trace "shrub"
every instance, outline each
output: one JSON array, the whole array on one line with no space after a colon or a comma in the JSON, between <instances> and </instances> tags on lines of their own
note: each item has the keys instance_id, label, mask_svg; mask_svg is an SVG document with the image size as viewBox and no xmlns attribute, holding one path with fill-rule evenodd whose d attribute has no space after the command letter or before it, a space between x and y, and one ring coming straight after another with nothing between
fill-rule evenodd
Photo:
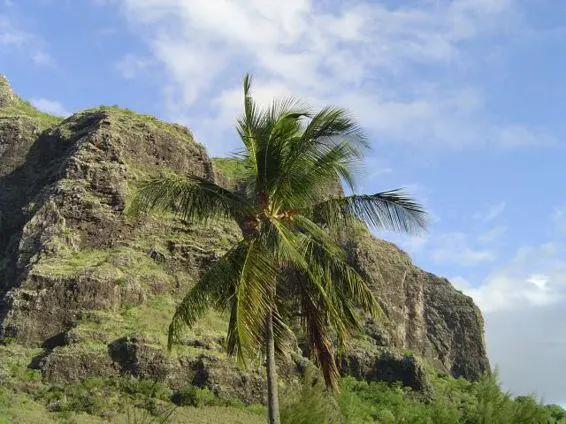
<instances>
[{"instance_id":1,"label":"shrub","mask_svg":"<svg viewBox=\"0 0 566 424\"><path fill-rule=\"evenodd\" d=\"M140 380L133 378L120 380L119 386L123 392L140 397L144 397L166 401L170 399L171 395L171 391L165 384L152 380Z\"/></svg>"},{"instance_id":2,"label":"shrub","mask_svg":"<svg viewBox=\"0 0 566 424\"><path fill-rule=\"evenodd\" d=\"M224 405L227 403L216 396L208 388L200 388L190 385L189 385L173 394L171 399L177 406L191 406L195 407L210 406L219 406Z\"/></svg>"},{"instance_id":3,"label":"shrub","mask_svg":"<svg viewBox=\"0 0 566 424\"><path fill-rule=\"evenodd\" d=\"M359 424L373 423L390 424L526 424L566 424L566 411L557 406L543 406L531 396L524 396L514 399L500 388L496 373L474 383L461 379L457 379L447 376L438 376L432 378L434 393L429 400L424 401L413 395L407 388L378 382L360 382L350 377L342 379L342 391L338 399L344 423Z\"/></svg>"},{"instance_id":4,"label":"shrub","mask_svg":"<svg viewBox=\"0 0 566 424\"><path fill-rule=\"evenodd\" d=\"M281 400L281 420L283 424L337 424L341 423L340 414L337 403L326 390L322 381L314 376L313 371L308 368L302 381L300 389L285 394Z\"/></svg>"}]
</instances>

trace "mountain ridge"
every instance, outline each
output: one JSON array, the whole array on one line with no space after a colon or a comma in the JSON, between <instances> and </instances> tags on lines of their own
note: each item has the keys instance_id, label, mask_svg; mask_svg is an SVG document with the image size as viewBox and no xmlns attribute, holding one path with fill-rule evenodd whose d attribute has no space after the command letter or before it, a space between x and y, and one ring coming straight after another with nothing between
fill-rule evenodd
<instances>
[{"instance_id":1,"label":"mountain ridge","mask_svg":"<svg viewBox=\"0 0 566 424\"><path fill-rule=\"evenodd\" d=\"M226 318L212 313L186 335L184 344L170 356L164 351L166 328L177 300L198 278L204 268L219 257L239 235L237 226L228 220L211 227L191 226L172 216L131 218L124 213L137 181L157 172L174 172L180 175L197 174L227 185L233 176L222 170L222 160L212 160L187 128L116 107L102 107L79 112L63 120L37 112L15 95L5 79L0 79L0 339L33 354L27 366L39 370L42 380L48 384L71 384L86 378L124 376L160 381L176 390L188 383L207 388L220 397L235 398L247 403L263 402L262 366L243 371L227 358L222 347ZM474 381L490 370L483 338L483 318L471 299L453 288L448 281L415 267L406 253L361 228L344 242L352 262L375 292L385 313L382 321L367 320L364 335L354 339L340 360L342 372L361 379L399 381L418 390L427 390L425 367ZM298 350L286 360L282 374L291 380L306 363Z\"/></svg>"}]
</instances>

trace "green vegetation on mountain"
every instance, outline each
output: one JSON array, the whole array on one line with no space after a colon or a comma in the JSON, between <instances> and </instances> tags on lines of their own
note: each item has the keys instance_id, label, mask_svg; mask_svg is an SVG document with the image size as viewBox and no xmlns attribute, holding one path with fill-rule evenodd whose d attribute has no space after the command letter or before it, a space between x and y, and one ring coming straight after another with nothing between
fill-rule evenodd
<instances>
[{"instance_id":1,"label":"green vegetation on mountain","mask_svg":"<svg viewBox=\"0 0 566 424\"><path fill-rule=\"evenodd\" d=\"M0 74L0 120L6 120L11 119L12 121L23 120L30 124L36 124L38 130L44 130L60 122L62 118L42 112L35 108L32 104L13 93L6 78Z\"/></svg>"},{"instance_id":2,"label":"green vegetation on mountain","mask_svg":"<svg viewBox=\"0 0 566 424\"><path fill-rule=\"evenodd\" d=\"M180 335L181 342L169 354L166 350L168 325L179 301L241 236L237 223L229 219L196 226L170 213L136 218L124 214L139 182L159 172L182 177L195 174L240 191L241 165L234 159L212 161L186 128L115 107L102 107L79 112L64 120L47 117L29 106L18 102L4 78L0 83L0 423L44 423L160 422L174 408L170 422L213 423L265 423L265 369L259 356L244 370L229 357L224 347L229 315L212 311ZM329 410L332 420L341 414L343 422L395 422L434 423L431 414L445 404L457 412L461 423L489 423L495 407L532 409L553 415L555 419L517 418L517 422L559 422L565 411L556 406L540 407L530 398L508 399L495 385L480 399L481 376L490 369L483 339L483 320L477 307L446 280L415 267L408 256L392 244L376 238L362 226L356 226L339 240L350 262L379 301L383 313L378 319L364 318L363 331L353 336L336 362L342 376L340 393L332 400L323 389L323 380L306 357L305 333L297 332L296 349L282 357L279 367L283 423L320 423L311 413ZM299 385L299 378L311 368L314 380Z\"/></svg>"},{"instance_id":3,"label":"green vegetation on mountain","mask_svg":"<svg viewBox=\"0 0 566 424\"><path fill-rule=\"evenodd\" d=\"M236 183L243 180L246 174L246 171L244 162L241 158L235 157L231 158L212 158L213 165L220 171L222 175L226 177L231 183Z\"/></svg>"}]
</instances>

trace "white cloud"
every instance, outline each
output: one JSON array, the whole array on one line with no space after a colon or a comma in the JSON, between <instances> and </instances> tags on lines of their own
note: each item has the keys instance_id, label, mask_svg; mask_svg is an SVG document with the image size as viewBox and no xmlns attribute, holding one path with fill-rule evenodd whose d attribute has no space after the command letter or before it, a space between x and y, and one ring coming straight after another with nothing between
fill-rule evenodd
<instances>
[{"instance_id":1,"label":"white cloud","mask_svg":"<svg viewBox=\"0 0 566 424\"><path fill-rule=\"evenodd\" d=\"M13 46L18 47L24 44L31 38L30 34L16 27L7 17L0 15L0 46Z\"/></svg>"},{"instance_id":2,"label":"white cloud","mask_svg":"<svg viewBox=\"0 0 566 424\"><path fill-rule=\"evenodd\" d=\"M40 50L38 50L33 53L32 52L31 58L33 62L37 65L44 66L50 66L54 64L54 60L52 56L48 53L44 51Z\"/></svg>"},{"instance_id":3,"label":"white cloud","mask_svg":"<svg viewBox=\"0 0 566 424\"><path fill-rule=\"evenodd\" d=\"M501 237L508 229L504 226L496 226L487 231L482 233L478 235L477 239L479 243L486 244L490 244L496 241L501 238Z\"/></svg>"},{"instance_id":4,"label":"white cloud","mask_svg":"<svg viewBox=\"0 0 566 424\"><path fill-rule=\"evenodd\" d=\"M536 286L538 289L542 290L546 290L549 279L549 277L545 275L541 274L532 274L527 280L527 282L532 284Z\"/></svg>"},{"instance_id":5,"label":"white cloud","mask_svg":"<svg viewBox=\"0 0 566 424\"><path fill-rule=\"evenodd\" d=\"M389 167L376 167L378 168L373 168L371 172L367 178L372 179L379 176L392 173L393 169Z\"/></svg>"},{"instance_id":6,"label":"white cloud","mask_svg":"<svg viewBox=\"0 0 566 424\"><path fill-rule=\"evenodd\" d=\"M142 73L151 65L151 60L143 59L131 54L128 54L123 57L116 63L116 67L123 77L127 79L131 79L138 76Z\"/></svg>"},{"instance_id":7,"label":"white cloud","mask_svg":"<svg viewBox=\"0 0 566 424\"><path fill-rule=\"evenodd\" d=\"M484 222L488 222L492 221L498 217L504 211L506 207L506 201L501 201L501 202L487 206L486 210L474 214L474 218L480 220Z\"/></svg>"},{"instance_id":8,"label":"white cloud","mask_svg":"<svg viewBox=\"0 0 566 424\"><path fill-rule=\"evenodd\" d=\"M60 102L43 98L30 99L30 102L38 109L46 113L58 116L65 117L72 115Z\"/></svg>"},{"instance_id":9,"label":"white cloud","mask_svg":"<svg viewBox=\"0 0 566 424\"><path fill-rule=\"evenodd\" d=\"M500 376L505 388L518 395L534 393L546 403L566 404L566 369L560 365L566 353L566 326L562 325L566 320L566 305L563 301L544 306L525 306L520 309L488 312L484 316L486 324L486 341L491 364L499 368Z\"/></svg>"},{"instance_id":10,"label":"white cloud","mask_svg":"<svg viewBox=\"0 0 566 424\"><path fill-rule=\"evenodd\" d=\"M467 279L461 276L456 276L449 279L449 280L454 287L458 290L462 291L463 292L467 292L471 287L471 285Z\"/></svg>"},{"instance_id":11,"label":"white cloud","mask_svg":"<svg viewBox=\"0 0 566 424\"><path fill-rule=\"evenodd\" d=\"M27 55L32 62L39 66L50 66L55 64L54 58L44 49L45 42L35 34L27 31L15 24L13 19L0 14L0 47L8 51L20 51Z\"/></svg>"},{"instance_id":12,"label":"white cloud","mask_svg":"<svg viewBox=\"0 0 566 424\"><path fill-rule=\"evenodd\" d=\"M348 106L379 139L412 143L416 146L431 145L456 148L507 144L518 131L519 126L491 123L485 112L482 90L475 86L463 87L452 86L441 77L429 76L429 81L423 80L423 73L411 74L423 66L444 70L474 66L478 58L467 55L466 46L473 41L510 32L521 23L516 0L459 0L434 2L422 1L393 5L367 1L349 3L317 2L310 0L258 0L238 1L216 0L121 0L122 11L133 29L145 39L155 59L165 70L170 79L165 85L166 102L174 119L182 121L196 110L208 110L214 117L192 127L216 153L227 149L225 133L232 123L240 107L240 79L245 72L252 71L259 76L257 86L271 95L290 92L304 97L314 106L331 103ZM137 68L136 58L129 58L129 68ZM524 145L529 129L525 128L521 135ZM135 74L126 70L127 78Z\"/></svg>"},{"instance_id":13,"label":"white cloud","mask_svg":"<svg viewBox=\"0 0 566 424\"><path fill-rule=\"evenodd\" d=\"M494 270L479 287L471 287L465 292L473 297L483 311L487 313L495 311L514 310L532 306L544 306L555 303L566 301L566 258L566 249L560 245L549 243L537 247L521 248L509 263Z\"/></svg>"},{"instance_id":14,"label":"white cloud","mask_svg":"<svg viewBox=\"0 0 566 424\"><path fill-rule=\"evenodd\" d=\"M413 254L417 252L422 251L424 247L428 244L429 238L420 234L419 236L412 236L404 237L403 246L409 253Z\"/></svg>"},{"instance_id":15,"label":"white cloud","mask_svg":"<svg viewBox=\"0 0 566 424\"><path fill-rule=\"evenodd\" d=\"M506 147L527 147L531 146L536 147L540 147L556 145L558 141L555 137L548 133L543 129L537 129L527 128L521 125L509 125L511 126L504 127L498 132L497 137L502 145Z\"/></svg>"},{"instance_id":16,"label":"white cloud","mask_svg":"<svg viewBox=\"0 0 566 424\"><path fill-rule=\"evenodd\" d=\"M475 248L468 236L460 232L454 232L435 236L431 241L430 246L430 256L433 261L448 264L455 264L467 267L476 265L485 262L493 262L497 256L496 252L491 249L481 248Z\"/></svg>"},{"instance_id":17,"label":"white cloud","mask_svg":"<svg viewBox=\"0 0 566 424\"><path fill-rule=\"evenodd\" d=\"M498 366L504 386L515 394L529 394L534 392L546 402L566 404L566 368L558 366L566 354L566 326L562 325L566 320L566 246L558 243L548 243L538 246L521 248L509 262L496 268L479 286L475 286L462 277L456 277L451 280L456 287L472 297L484 314L488 352L492 366Z\"/></svg>"}]
</instances>

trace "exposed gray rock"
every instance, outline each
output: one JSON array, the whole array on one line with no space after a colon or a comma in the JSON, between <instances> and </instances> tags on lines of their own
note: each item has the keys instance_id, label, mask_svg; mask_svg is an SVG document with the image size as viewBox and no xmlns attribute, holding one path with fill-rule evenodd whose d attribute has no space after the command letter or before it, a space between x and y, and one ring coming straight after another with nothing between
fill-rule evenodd
<instances>
[{"instance_id":1,"label":"exposed gray rock","mask_svg":"<svg viewBox=\"0 0 566 424\"><path fill-rule=\"evenodd\" d=\"M196 143L187 129L119 108L101 108L78 113L44 131L41 122L20 112L0 116L0 337L10 338L25 346L43 346L46 350L37 364L46 380L58 383L75 382L91 376L127 375L164 382L176 389L188 383L209 388L220 396L238 398L245 402L262 401L265 391L261 363L250 370L243 370L222 352L224 323L218 329L220 318L211 318L211 327L189 335L179 352L169 355L164 349L164 336L173 305L209 264L218 259L240 233L234 222L217 223L212 227L189 226L174 217L144 217L133 220L124 213L137 181L155 172L191 173L228 182L213 166L203 147ZM346 351L340 362L343 371L360 378L400 381L418 390L427 389L421 358L438 369L472 379L489 370L483 338L483 320L472 300L454 289L448 281L414 267L409 257L395 246L372 236L367 230L359 229L343 239L352 263L368 281L378 297L385 315L380 320L366 322L366 337ZM282 366L281 375L290 379L301 368L299 359ZM8 92L0 78L0 91Z\"/></svg>"},{"instance_id":2,"label":"exposed gray rock","mask_svg":"<svg viewBox=\"0 0 566 424\"><path fill-rule=\"evenodd\" d=\"M393 244L377 239L365 231L360 231L350 237L346 244L351 260L374 290L379 300L386 318L377 323L371 321L366 325L367 333L376 345L396 349L401 352L409 350L425 358L437 367L448 372L457 377L462 376L469 379L475 379L490 370L486 350L483 331L484 325L480 311L471 298L458 291L445 279L424 271L413 265L409 257Z\"/></svg>"}]
</instances>

